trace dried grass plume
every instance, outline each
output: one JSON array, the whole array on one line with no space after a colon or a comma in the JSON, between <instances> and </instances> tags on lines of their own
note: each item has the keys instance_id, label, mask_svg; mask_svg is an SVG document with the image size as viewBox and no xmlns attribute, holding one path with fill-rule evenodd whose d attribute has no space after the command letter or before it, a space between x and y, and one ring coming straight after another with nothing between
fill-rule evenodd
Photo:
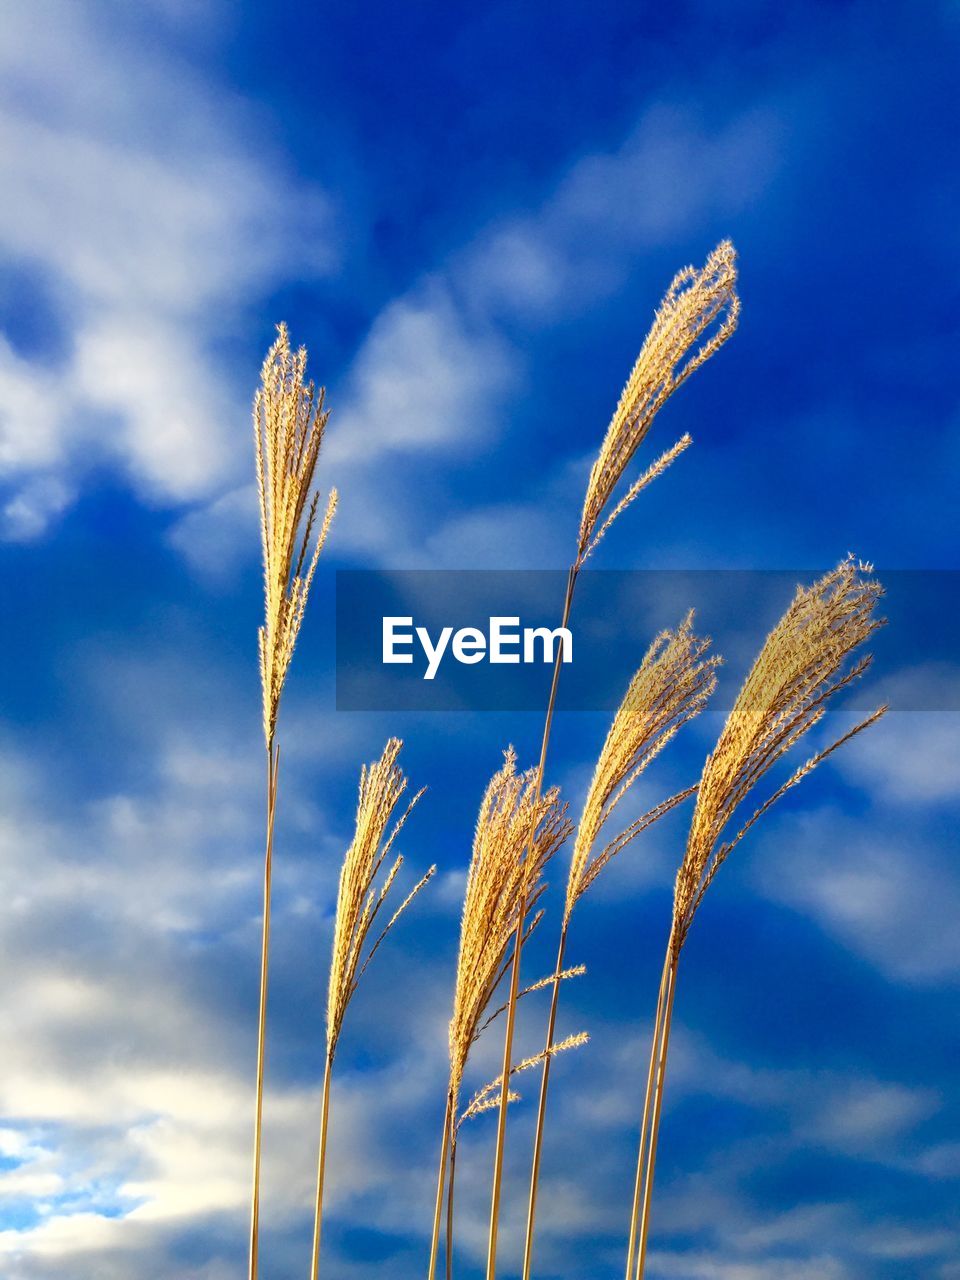
<instances>
[{"instance_id":1,"label":"dried grass plume","mask_svg":"<svg viewBox=\"0 0 960 1280\"><path fill-rule=\"evenodd\" d=\"M318 530L319 493L313 489L314 474L329 414L324 408L324 391L306 379L307 352L303 346L293 354L286 325L281 324L275 341L264 362L253 408L264 571L265 621L258 635L263 701L264 734L268 749L272 748L281 694L302 621L317 561L335 512L338 492L331 490Z\"/></svg>"},{"instance_id":2,"label":"dried grass plume","mask_svg":"<svg viewBox=\"0 0 960 1280\"><path fill-rule=\"evenodd\" d=\"M743 837L771 806L841 745L878 719L887 708L881 708L801 765L728 840L723 836L741 805L767 772L825 715L829 699L863 674L871 660L869 655L848 661L881 623L873 614L882 590L869 568L849 558L809 587L798 587L792 603L766 640L739 693L718 740L702 771L685 852L676 879L672 918L657 1006L643 1109L626 1269L627 1280L644 1280L662 1105L680 955L697 911L717 871Z\"/></svg>"},{"instance_id":3,"label":"dried grass plume","mask_svg":"<svg viewBox=\"0 0 960 1280\"><path fill-rule=\"evenodd\" d=\"M529 1070L566 1051L586 1045L589 1041L589 1035L585 1032L578 1032L570 1035L535 1054L523 1059L511 1068L511 1080L515 1075ZM499 1106L499 1094L502 1084L502 1074L488 1083L476 1092L457 1121L457 1129L466 1121ZM520 1101L520 1095L512 1090L507 1094L509 1102ZM571 976L575 971L570 969L565 976ZM552 976L546 982L554 981Z\"/></svg>"},{"instance_id":4,"label":"dried grass plume","mask_svg":"<svg viewBox=\"0 0 960 1280\"><path fill-rule=\"evenodd\" d=\"M376 882L411 811L424 791L415 794L387 838L386 833L395 809L407 787L407 780L397 763L402 744L398 739L390 738L379 761L362 768L354 836L343 861L339 881L327 1007L327 1052L333 1057L347 1008L365 970L392 926L436 871L433 866L397 907L368 950L366 945L403 863L402 855L397 855L378 888Z\"/></svg>"},{"instance_id":5,"label":"dried grass plume","mask_svg":"<svg viewBox=\"0 0 960 1280\"><path fill-rule=\"evenodd\" d=\"M588 480L579 533L577 564L583 563L617 517L692 442L687 434L664 453L633 483L603 522L599 524L629 463L645 439L659 410L689 376L719 350L736 329L740 305L736 290L737 274L735 249L729 241L724 241L712 251L701 270L688 265L675 276L662 302L620 398Z\"/></svg>"},{"instance_id":6,"label":"dried grass plume","mask_svg":"<svg viewBox=\"0 0 960 1280\"><path fill-rule=\"evenodd\" d=\"M450 1094L455 1112L469 1051L481 1032L490 1002L504 973L521 909L533 909L546 887L542 871L572 830L557 787L538 795L536 769L518 773L513 748L505 752L505 761L486 789L479 811L465 893L455 984L453 1012L449 1028ZM528 931L536 926L539 917L534 916Z\"/></svg>"},{"instance_id":7,"label":"dried grass plume","mask_svg":"<svg viewBox=\"0 0 960 1280\"><path fill-rule=\"evenodd\" d=\"M738 807L768 770L825 715L829 699L863 674L872 660L867 654L845 669L848 658L883 624L873 613L883 590L868 565L859 565L850 557L809 587L799 586L789 608L766 640L736 700L712 754L708 757L702 774L685 853L675 884L673 947L678 954L705 893L720 866L754 823L784 794L841 745L877 720L887 709L882 707L801 765L789 779L761 805L731 839L723 842L722 836Z\"/></svg>"},{"instance_id":8,"label":"dried grass plume","mask_svg":"<svg viewBox=\"0 0 960 1280\"><path fill-rule=\"evenodd\" d=\"M706 657L711 639L697 637L692 630L692 610L675 632L663 631L654 639L632 680L613 720L596 765L578 827L568 879L563 925L568 924L574 907L612 858L639 834L694 791L692 787L669 798L635 820L595 853L599 837L622 799L648 765L686 723L700 713L716 688L715 668L722 660L717 656Z\"/></svg>"}]
</instances>

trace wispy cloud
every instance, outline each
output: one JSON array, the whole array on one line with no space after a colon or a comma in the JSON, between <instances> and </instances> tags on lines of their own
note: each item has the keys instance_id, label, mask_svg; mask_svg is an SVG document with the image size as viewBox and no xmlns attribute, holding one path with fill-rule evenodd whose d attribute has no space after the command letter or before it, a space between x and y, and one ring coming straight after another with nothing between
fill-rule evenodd
<instances>
[{"instance_id":1,"label":"wispy cloud","mask_svg":"<svg viewBox=\"0 0 960 1280\"><path fill-rule=\"evenodd\" d=\"M954 984L960 976L960 938L954 925L960 906L960 882L935 833L926 838L907 822L861 823L833 807L798 816L790 823L790 839L777 842L774 834L756 861L755 881L766 896L804 912L818 921L827 932L896 981L921 984Z\"/></svg>"},{"instance_id":2,"label":"wispy cloud","mask_svg":"<svg viewBox=\"0 0 960 1280\"><path fill-rule=\"evenodd\" d=\"M730 364L678 411L697 436L696 463L666 481L672 516L621 544L625 556L747 563L855 547L889 529L888 547L949 558L947 482L956 453L954 396L941 374L956 341L949 295L938 284L956 230L930 82L943 74L921 15L883 33L890 14L864 2L769 17L763 4L691 7L678 41L673 15L591 15L593 73L568 82L563 57L497 37L495 58L476 54L505 13L431 18L403 62L394 12L373 39L341 14L178 0L39 0L6 8L0 39L0 128L6 196L0 214L0 536L33 546L5 547L3 584L11 599L0 750L0 953L6 1038L0 1081L0 1272L6 1280L234 1280L244 1265L263 821L254 658L258 583L248 395L279 304L332 394L327 475L344 489L333 545L371 564L562 565L589 458L663 286L676 266L730 232L743 239L745 323ZM892 716L789 802L730 871L702 929L677 1011L651 1271L680 1280L882 1280L908 1273L957 1280L960 1245L948 1217L960 1171L947 1022L957 977L956 732L949 716ZM539 730L535 717L402 717L414 781L431 785L403 851L441 874L371 971L345 1039L331 1141L330 1260L343 1280L416 1275L424 1260L441 1111L450 985L470 826L487 764L513 734L529 759ZM309 622L284 735L286 789L277 859L265 1189L270 1273L297 1276L306 1257L315 1155L323 988L336 876L354 798L356 765L383 746L382 720L332 713L321 611ZM576 939L590 974L564 995L563 1019L593 1034L583 1055L558 1064L544 1165L541 1270L593 1280L621 1273L648 1028L643 1022L686 814L610 871ZM481 1274L490 1177L490 1124L480 1119L463 1138L457 1274ZM567 716L550 761L577 808L605 725ZM427 153L426 78L476 96L465 117L440 120L452 142L441 160ZM701 725L650 781L649 800L695 777L711 733ZM528 1175L534 1078L511 1119L507 1175L521 1189ZM754 651L763 603L752 590L736 603L730 670ZM42 540L72 502L90 495L91 539ZM628 600L607 600L609 634L634 637L649 615ZM523 1193L506 1207L504 1258L516 1257L523 1225ZM551 917L525 957L532 977L550 969ZM518 1035L525 1050L540 1048L542 1006L527 1006ZM498 1072L496 1035L477 1046L477 1084ZM538 51L549 75L507 85L514 55L533 73ZM631 67L604 79L623 34ZM500 153L489 118L519 132ZM377 96L387 61L403 92ZM550 82L570 100L536 100ZM914 66L916 95L899 91Z\"/></svg>"},{"instance_id":3,"label":"wispy cloud","mask_svg":"<svg viewBox=\"0 0 960 1280\"><path fill-rule=\"evenodd\" d=\"M780 121L774 108L735 115L720 128L708 128L689 111L666 105L647 108L627 139L613 149L582 154L557 175L538 206L476 227L466 241L379 313L336 390L327 459L344 494L334 545L396 564L468 564L482 557L485 564L542 564L559 542L556 493L576 490L606 421L592 423L573 459L559 453L534 493L499 456L499 443L510 423L513 457L523 446L518 406L528 386L530 370L525 348L532 337L588 313L632 280L641 254L683 241L720 218L744 209L775 178ZM473 466L481 450L488 466L502 477L503 500L466 516L457 510L457 484L441 486L445 466ZM625 377L666 281L650 280L624 359ZM423 503L417 463L430 450L431 501ZM563 386L556 387L548 413L549 421L565 430ZM409 466L403 491L393 481L404 458Z\"/></svg>"},{"instance_id":4,"label":"wispy cloud","mask_svg":"<svg viewBox=\"0 0 960 1280\"><path fill-rule=\"evenodd\" d=\"M329 202L319 188L290 179L251 109L203 80L163 45L163 35L149 26L149 15L117 21L103 4L42 4L10 13L0 36L0 65L5 71L0 116L5 188L17 194L0 209L0 257L28 267L52 298L61 335L56 351L17 352L15 334L0 346L0 479L5 485L3 519L7 537L36 537L96 465L115 466L147 502L176 503L218 493L243 462L237 434L245 432L245 400L228 381L217 349L251 305L292 277L311 278L330 270L334 251Z\"/></svg>"}]
</instances>

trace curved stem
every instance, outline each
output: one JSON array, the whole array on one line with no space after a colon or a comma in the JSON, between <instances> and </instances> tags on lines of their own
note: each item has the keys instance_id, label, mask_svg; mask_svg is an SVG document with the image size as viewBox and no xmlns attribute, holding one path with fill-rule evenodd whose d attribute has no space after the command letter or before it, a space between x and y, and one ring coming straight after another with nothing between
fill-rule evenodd
<instances>
[{"instance_id":1,"label":"curved stem","mask_svg":"<svg viewBox=\"0 0 960 1280\"><path fill-rule=\"evenodd\" d=\"M637 1260L636 1280L643 1280L645 1266L656 1158L668 1052L677 974L677 957L671 957L664 1014L661 1051L659 1057L656 1089L645 1178L645 1186Z\"/></svg>"},{"instance_id":2,"label":"curved stem","mask_svg":"<svg viewBox=\"0 0 960 1280\"><path fill-rule=\"evenodd\" d=\"M333 1052L328 1052L326 1059L323 1082L316 1196L311 1275L311 1280L317 1280L319 1272L319 1263L321 1240L323 1202L329 1111L331 1077L333 1062Z\"/></svg>"},{"instance_id":3,"label":"curved stem","mask_svg":"<svg viewBox=\"0 0 960 1280\"><path fill-rule=\"evenodd\" d=\"M512 1054L526 909L526 893L520 900L514 940L509 996L507 1007L502 1076L491 1200L486 1280L495 1280L500 1207L508 1101L512 1063ZM535 781L532 823L526 850L527 862L531 859L537 827L537 817L563 655L563 644L558 644L541 745L540 757ZM570 614L580 564L576 563L569 569L561 627L566 627Z\"/></svg>"},{"instance_id":4,"label":"curved stem","mask_svg":"<svg viewBox=\"0 0 960 1280\"><path fill-rule=\"evenodd\" d=\"M266 835L263 886L263 906L259 1006L253 1172L249 1249L249 1280L257 1280L259 1247L259 1217L262 1139L262 1120L265 1070L266 1026L269 956L273 845L279 759L279 747L270 740L267 749Z\"/></svg>"},{"instance_id":5,"label":"curved stem","mask_svg":"<svg viewBox=\"0 0 960 1280\"><path fill-rule=\"evenodd\" d=\"M552 988L550 1008L535 1133L523 1262L523 1280L530 1280L537 1199L548 1089L555 1031L562 970L567 938L568 920L562 926Z\"/></svg>"},{"instance_id":6,"label":"curved stem","mask_svg":"<svg viewBox=\"0 0 960 1280\"><path fill-rule=\"evenodd\" d=\"M638 1237L639 1221L643 1195L643 1180L648 1133L659 1052L670 956L669 948L664 962L651 1040L651 1050L640 1131L640 1139L626 1263L626 1280L632 1280L634 1269L634 1261Z\"/></svg>"},{"instance_id":7,"label":"curved stem","mask_svg":"<svg viewBox=\"0 0 960 1280\"><path fill-rule=\"evenodd\" d=\"M446 1280L452 1280L453 1256L454 1193L457 1147L456 1135L452 1134L450 1142L450 1151L449 1174L447 1197L447 1212L445 1245L446 1249Z\"/></svg>"},{"instance_id":8,"label":"curved stem","mask_svg":"<svg viewBox=\"0 0 960 1280\"><path fill-rule=\"evenodd\" d=\"M438 1175L438 1180L430 1257L428 1271L428 1280L435 1280L436 1267L443 1206L443 1198L451 1131L454 1122L453 1113L453 1096L448 1094L444 1117Z\"/></svg>"}]
</instances>

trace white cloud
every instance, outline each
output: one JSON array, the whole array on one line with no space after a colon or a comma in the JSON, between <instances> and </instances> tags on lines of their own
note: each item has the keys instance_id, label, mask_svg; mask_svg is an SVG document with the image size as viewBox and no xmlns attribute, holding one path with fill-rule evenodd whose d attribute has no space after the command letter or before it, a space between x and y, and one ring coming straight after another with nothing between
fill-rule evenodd
<instances>
[{"instance_id":1,"label":"white cloud","mask_svg":"<svg viewBox=\"0 0 960 1280\"><path fill-rule=\"evenodd\" d=\"M712 1252L695 1253L686 1250L678 1254L652 1249L649 1254L651 1270L664 1277L677 1277L681 1280L768 1280L773 1273L781 1280L845 1280L853 1274L836 1258L820 1256L806 1257L799 1261L783 1256L767 1257L759 1261L718 1261Z\"/></svg>"},{"instance_id":2,"label":"white cloud","mask_svg":"<svg viewBox=\"0 0 960 1280\"><path fill-rule=\"evenodd\" d=\"M865 734L837 759L843 772L889 802L924 807L960 799L960 714L957 710L933 711L897 711L887 715L869 734ZM876 696L886 696L882 689Z\"/></svg>"},{"instance_id":3,"label":"white cloud","mask_svg":"<svg viewBox=\"0 0 960 1280\"><path fill-rule=\"evenodd\" d=\"M904 1160L906 1141L924 1121L939 1112L943 1101L935 1091L902 1083L875 1079L860 1073L785 1067L758 1067L717 1054L701 1037L682 1031L672 1052L672 1093L680 1097L701 1094L780 1114L789 1124L789 1144L807 1150L818 1147L852 1157L894 1165Z\"/></svg>"},{"instance_id":4,"label":"white cloud","mask_svg":"<svg viewBox=\"0 0 960 1280\"><path fill-rule=\"evenodd\" d=\"M8 983L4 1012L18 1032L5 1049L0 1104L7 1125L0 1133L0 1150L14 1166L0 1177L0 1196L30 1200L40 1222L0 1233L0 1253L9 1259L73 1258L103 1251L116 1257L138 1249L137 1223L171 1223L226 1212L240 1224L247 1196L251 1104L249 1035L237 1032L230 1011L203 994L203 955L213 939L253 962L256 949L257 854L252 848L255 808L227 801L240 780L235 761L216 761L195 750L191 758L176 756L163 766L168 780L155 801L123 795L83 808L67 826L33 817L25 802L44 782L19 770L6 771L2 849L4 912L0 943ZM274 1214L304 1214L310 1196L310 1154L302 1117L316 1113L315 1089L275 1086L268 1100L271 1141L265 1164ZM278 919L282 921L296 869L288 865L279 878ZM201 935L207 941L192 959L190 942L168 945L171 930L183 939ZM214 826L225 843L219 855L209 835ZM60 942L50 949L51 930Z\"/></svg>"},{"instance_id":5,"label":"white cloud","mask_svg":"<svg viewBox=\"0 0 960 1280\"><path fill-rule=\"evenodd\" d=\"M710 219L739 212L759 195L775 175L780 124L775 110L756 110L709 128L688 111L666 103L649 107L621 146L578 158L538 210L493 225L464 252L459 265L464 290L473 305L486 305L493 313L511 312L540 323L580 313L620 287L635 257L643 251L682 239ZM645 300L642 317L651 316L660 294Z\"/></svg>"},{"instance_id":6,"label":"white cloud","mask_svg":"<svg viewBox=\"0 0 960 1280\"><path fill-rule=\"evenodd\" d=\"M0 536L12 541L29 541L41 534L46 528L50 520L64 510L72 499L72 492L61 477L37 475L29 479L2 505L2 523L0 527Z\"/></svg>"},{"instance_id":7,"label":"white cloud","mask_svg":"<svg viewBox=\"0 0 960 1280\"><path fill-rule=\"evenodd\" d=\"M957 1245L956 1232L939 1227L895 1222L873 1213L857 1193L838 1199L834 1182L821 1200L809 1192L793 1202L757 1204L756 1188L769 1178L775 1183L800 1160L843 1169L844 1186L861 1187L861 1178L846 1162L907 1172L924 1160L923 1132L931 1118L944 1115L943 1100L930 1088L874 1077L866 1070L784 1065L763 1066L719 1053L707 1039L679 1023L673 1039L662 1139L668 1143L676 1125L674 1111L705 1115L704 1102L710 1102L727 1123L700 1125L681 1172L672 1173L662 1159L657 1188L656 1236L652 1258L658 1274L679 1276L755 1277L790 1275L861 1276L865 1259L900 1256L937 1260L952 1257ZM637 1078L649 1048L647 1029L635 1037L617 1022L597 1028L591 1052L607 1064L607 1085L597 1083L595 1062L572 1062L574 1113L553 1120L567 1135L590 1134L592 1165L638 1122ZM594 1232L600 1229L606 1207L602 1197L595 1207ZM943 1176L952 1176L954 1156L947 1150L942 1157ZM559 1237L569 1243L572 1234L559 1227ZM600 1176L616 1177L613 1166ZM622 1223L610 1223L611 1237ZM624 1159L618 1178L627 1176Z\"/></svg>"},{"instance_id":8,"label":"white cloud","mask_svg":"<svg viewBox=\"0 0 960 1280\"><path fill-rule=\"evenodd\" d=\"M527 501L492 504L450 516L439 528L428 533L423 544L423 567L475 569L540 569L560 564L571 549L571 517L581 504L587 468L577 463L553 470L542 483L532 482L533 491Z\"/></svg>"},{"instance_id":9,"label":"white cloud","mask_svg":"<svg viewBox=\"0 0 960 1280\"><path fill-rule=\"evenodd\" d=\"M811 1141L818 1141L850 1155L891 1157L899 1154L899 1142L921 1122L937 1112L941 1104L937 1095L931 1091L859 1078L848 1082L829 1080L817 1082L817 1094L821 1095L806 1130Z\"/></svg>"},{"instance_id":10,"label":"white cloud","mask_svg":"<svg viewBox=\"0 0 960 1280\"><path fill-rule=\"evenodd\" d=\"M369 331L335 397L328 456L343 496L336 545L411 566L430 556L447 565L488 553L495 562L542 564L558 547L557 511L567 508L568 524L580 503L579 461L560 460L551 474L535 469L525 481L497 449L510 418L509 402L522 395L527 376L522 335L577 317L625 285L644 249L669 243L720 216L741 210L774 175L779 124L774 111L754 112L712 129L684 112L665 106L650 108L621 147L576 158L538 207L480 228L464 246L384 309ZM475 458L480 444L511 500L467 516L451 510L457 491L456 480L424 501L422 481L412 463L401 488L393 483L397 456L418 460L429 449L431 473L448 456ZM644 294L635 337L639 346L667 280L656 278ZM597 422L584 442L587 454L601 437L605 423ZM560 491L574 496L562 505L554 500ZM515 499L525 489L534 496Z\"/></svg>"},{"instance_id":11,"label":"white cloud","mask_svg":"<svg viewBox=\"0 0 960 1280\"><path fill-rule=\"evenodd\" d=\"M190 734L178 738L155 724L143 731L144 784L91 800L58 798L52 777L21 751L0 757L0 947L5 983L4 1015L18 1031L6 1048L0 1086L1 1199L28 1212L24 1224L0 1231L0 1270L6 1278L54 1275L65 1265L77 1276L160 1277L169 1273L171 1242L194 1229L205 1236L204 1251L227 1257L242 1250L249 1186L255 975L258 951L262 824L259 755L248 758L203 728L203 712ZM401 1159L386 1136L441 1095L441 1084L413 1046L415 1010L405 1010L409 1039L386 1039L383 1078L351 1074L348 1060L336 1076L330 1211L355 1213L357 1203L397 1182ZM333 834L292 768L285 776L283 856L275 866L274 922L281 940L291 939L320 971L329 946L330 912L344 832ZM273 1225L300 1227L311 1211L318 1089L272 1074L266 1105L264 1211ZM385 1017L371 973L356 1022L382 1043ZM405 1211L427 1220L427 1170L406 1196L393 1196L398 1227ZM322 1000L319 990L307 1037L320 1052ZM214 1260L177 1276L220 1277L220 1260ZM239 984L251 996L249 1007L223 996ZM443 1028L438 1026L436 1063L442 1064ZM282 976L285 947L273 953ZM384 979L403 972L402 959Z\"/></svg>"},{"instance_id":12,"label":"white cloud","mask_svg":"<svg viewBox=\"0 0 960 1280\"><path fill-rule=\"evenodd\" d=\"M946 1142L932 1145L922 1152L915 1162L916 1169L927 1177L960 1179L960 1142Z\"/></svg>"},{"instance_id":13,"label":"white cloud","mask_svg":"<svg viewBox=\"0 0 960 1280\"><path fill-rule=\"evenodd\" d=\"M952 867L943 864L935 840L927 847L919 834L906 825L897 830L887 823L881 831L875 818L870 824L857 822L833 809L798 815L791 820L789 842L778 843L772 830L763 836L767 846L755 862L755 882L766 896L812 915L826 931L894 979L918 984L955 983L960 972L960 937L954 925L960 910L960 885Z\"/></svg>"},{"instance_id":14,"label":"white cloud","mask_svg":"<svg viewBox=\"0 0 960 1280\"><path fill-rule=\"evenodd\" d=\"M1 1270L19 1280L38 1280L69 1264L76 1276L160 1279L173 1241L196 1229L211 1260L181 1274L209 1279L242 1245L247 1188L252 1010L229 1007L216 976L227 963L233 988L239 966L255 970L260 788L232 754L188 738L161 748L145 794L125 793L40 818L34 810L51 785L21 757L1 763L4 868L2 942L7 1015L19 1031L0 1077L5 1125L0 1147L16 1164L0 1195L33 1199L39 1221L0 1234ZM678 1026L667 1109L693 1094L729 1100L764 1115L775 1136L705 1146L706 1169L698 1183L663 1181L659 1220L666 1231L693 1235L695 1243L681 1254L658 1249L666 1274L700 1275L752 1276L783 1260L783 1274L848 1275L840 1256L949 1256L950 1241L937 1234L869 1232L854 1205L807 1203L782 1212L758 1208L739 1182L803 1149L948 1178L956 1160L950 1151L917 1151L916 1130L941 1104L931 1091L861 1073L756 1067L723 1058ZM405 1236L427 1224L444 1067L444 1030L452 957L406 955L401 936L388 964L374 968L352 1016L347 1038L379 1057L354 1073L347 1055L336 1076L329 1211L341 1222ZM621 1141L636 1125L636 1079L646 1042L590 1015L593 1047L557 1069L553 1124L567 1144L545 1169L542 1259L561 1267L574 1240L620 1246L624 1205L609 1191L626 1177ZM310 1216L317 1090L285 1072L271 1082L265 1184L270 1222L296 1241ZM324 824L312 807L287 830L278 889L282 939L309 935L308 963L297 962L297 997L327 952L335 857L299 854L295 842ZM491 1127L480 1122L464 1140L459 1241L464 1257L482 1257ZM525 1177L531 1107L518 1107L509 1154L511 1180ZM462 876L450 871L432 908L449 917L452 946ZM478 1081L496 1073L499 1047L494 1035L473 1063ZM522 1197L506 1205L504 1250L522 1229ZM305 811L302 783L291 773L284 809L288 818ZM591 1177L571 1176L568 1153L591 1150ZM361 1275L395 1274L407 1246ZM578 1027L580 995L572 990L564 1019ZM851 1241L835 1257L827 1241ZM307 1039L320 1037L320 1008ZM52 953L46 941L54 929L60 945ZM812 1231L819 1245L805 1257Z\"/></svg>"},{"instance_id":15,"label":"white cloud","mask_svg":"<svg viewBox=\"0 0 960 1280\"><path fill-rule=\"evenodd\" d=\"M216 493L245 463L247 455L235 445L247 419L246 392L230 388L212 346L240 317L239 299L252 300L294 274L306 279L330 268L330 206L317 189L292 183L241 107L148 43L147 33L112 21L102 5L41 4L11 15L0 38L0 60L8 79L0 105L3 186L9 196L0 209L0 256L28 265L53 286L67 337L60 359L27 358L0 344L0 478L15 491L7 505L8 536L37 535L91 465L102 461L118 467L146 500L175 503ZM58 502L37 498L38 468L47 484L60 484Z\"/></svg>"},{"instance_id":16,"label":"white cloud","mask_svg":"<svg viewBox=\"0 0 960 1280\"><path fill-rule=\"evenodd\" d=\"M57 379L40 375L29 362L18 357L4 338L0 337L0 475L17 468L34 469L56 462L58 454L58 430Z\"/></svg>"},{"instance_id":17,"label":"white cloud","mask_svg":"<svg viewBox=\"0 0 960 1280\"><path fill-rule=\"evenodd\" d=\"M780 123L774 108L748 112L716 128L669 104L649 108L621 146L575 157L538 206L480 228L379 313L330 399L333 414L322 466L340 490L342 498L332 547L410 567L426 562L460 567L486 555L485 563L546 564L573 534L561 528L560 513L570 522L580 502L588 455L599 441L605 424L597 421L585 437L583 458L561 459L524 477L500 450L512 403L522 397L528 379L523 336L583 314L626 285L644 251L688 237L699 227L745 208L775 176ZM491 504L466 517L456 510L457 476L442 484L445 466L478 465L480 455L503 480L504 502ZM634 336L638 346L668 280L656 277L644 288ZM232 513L215 507L211 515L211 538L230 537ZM221 523L223 535L212 534L212 522ZM556 411L563 412L560 386ZM421 470L429 454L429 476Z\"/></svg>"},{"instance_id":18,"label":"white cloud","mask_svg":"<svg viewBox=\"0 0 960 1280\"><path fill-rule=\"evenodd\" d=\"M229 491L209 504L202 505L179 519L170 530L169 540L184 556L194 569L212 579L229 578L238 566L248 564L259 556L259 513L256 487L251 483Z\"/></svg>"},{"instance_id":19,"label":"white cloud","mask_svg":"<svg viewBox=\"0 0 960 1280\"><path fill-rule=\"evenodd\" d=\"M334 418L327 459L330 463L367 457L380 451L431 452L451 445L459 450L475 446L504 392L513 385L511 355L502 340L485 327L470 329L444 285L427 279L415 294L395 301L378 316L352 366L346 393L346 407Z\"/></svg>"}]
</instances>

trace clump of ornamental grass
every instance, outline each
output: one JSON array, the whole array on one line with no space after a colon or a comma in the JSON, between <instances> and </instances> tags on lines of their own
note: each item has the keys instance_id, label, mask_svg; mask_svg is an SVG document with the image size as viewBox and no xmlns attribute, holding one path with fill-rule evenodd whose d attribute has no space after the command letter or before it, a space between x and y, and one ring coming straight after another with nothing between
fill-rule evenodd
<instances>
[{"instance_id":1,"label":"clump of ornamental grass","mask_svg":"<svg viewBox=\"0 0 960 1280\"><path fill-rule=\"evenodd\" d=\"M496 1014L489 1014L492 1001L510 963L508 952L515 939L521 905L535 907L547 887L542 875L550 860L572 831L557 788L541 792L534 769L519 774L513 749L506 751L504 764L488 784L479 809L465 891L448 1043L450 1071L443 1127L429 1273L431 1280L435 1276L445 1184L449 1173L447 1251L449 1264L452 1248L450 1224L457 1134L462 1121L499 1104L490 1096L503 1083L499 1079L485 1088L460 1116L460 1095L468 1057L480 1034ZM540 915L534 915L523 930L526 937L539 925Z\"/></svg>"},{"instance_id":2,"label":"clump of ornamental grass","mask_svg":"<svg viewBox=\"0 0 960 1280\"><path fill-rule=\"evenodd\" d=\"M597 761L579 822L569 871L552 992L542 1070L528 1206L523 1273L524 1280L530 1276L544 1126L560 988L570 923L575 907L607 865L639 835L697 789L692 786L668 798L606 839L607 827L623 799L647 767L684 725L702 711L716 688L715 669L722 659L708 655L711 640L694 635L692 611L674 632L664 631L655 637L616 712Z\"/></svg>"},{"instance_id":3,"label":"clump of ornamental grass","mask_svg":"<svg viewBox=\"0 0 960 1280\"><path fill-rule=\"evenodd\" d=\"M626 1274L628 1280L643 1280L663 1091L679 959L696 914L719 869L746 834L775 803L837 749L874 722L887 710L883 706L801 764L729 837L732 822L755 787L792 747L825 716L831 699L867 671L870 655L850 660L881 623L874 611L882 591L870 568L849 558L809 587L799 587L790 606L766 640L739 693L715 747L707 759L700 780L685 852L676 878L673 911L656 1014L644 1106Z\"/></svg>"},{"instance_id":4,"label":"clump of ornamental grass","mask_svg":"<svg viewBox=\"0 0 960 1280\"><path fill-rule=\"evenodd\" d=\"M574 561L569 570L560 627L565 627L569 620L578 576L588 558L616 519L654 479L661 475L692 441L687 434L657 459L616 499L626 472L651 429L656 416L677 389L724 345L736 329L739 313L736 256L732 243L724 241L709 255L702 268L686 267L674 278L660 306L620 398L588 478ZM521 900L516 922L510 985L505 1022L503 1067L492 1185L486 1280L495 1280L508 1099L526 906ZM559 646L545 717L535 791L542 785L560 674L561 657Z\"/></svg>"},{"instance_id":5,"label":"clump of ornamental grass","mask_svg":"<svg viewBox=\"0 0 960 1280\"><path fill-rule=\"evenodd\" d=\"M404 862L399 854L387 865L397 838L423 791L416 792L387 835L395 811L407 788L407 780L397 763L402 744L397 738L390 738L380 759L361 770L354 835L344 857L339 879L326 1012L326 1054L322 1092L321 1117L311 1277L318 1280L332 1069L346 1011L367 968L387 934L437 870L432 866L400 903L380 929L385 904Z\"/></svg>"},{"instance_id":6,"label":"clump of ornamental grass","mask_svg":"<svg viewBox=\"0 0 960 1280\"><path fill-rule=\"evenodd\" d=\"M267 759L266 842L265 849L254 1142L249 1261L249 1280L256 1280L258 1269L260 1184L273 843L278 783L279 747L276 741L277 718L282 692L304 616L314 572L336 509L337 493L332 489L318 526L319 495L314 486L314 476L329 414L324 407L324 393L306 379L307 353L304 347L292 353L286 325L279 325L277 338L264 361L253 407L265 595L265 618L259 633L259 657L263 704L263 728Z\"/></svg>"}]
</instances>

